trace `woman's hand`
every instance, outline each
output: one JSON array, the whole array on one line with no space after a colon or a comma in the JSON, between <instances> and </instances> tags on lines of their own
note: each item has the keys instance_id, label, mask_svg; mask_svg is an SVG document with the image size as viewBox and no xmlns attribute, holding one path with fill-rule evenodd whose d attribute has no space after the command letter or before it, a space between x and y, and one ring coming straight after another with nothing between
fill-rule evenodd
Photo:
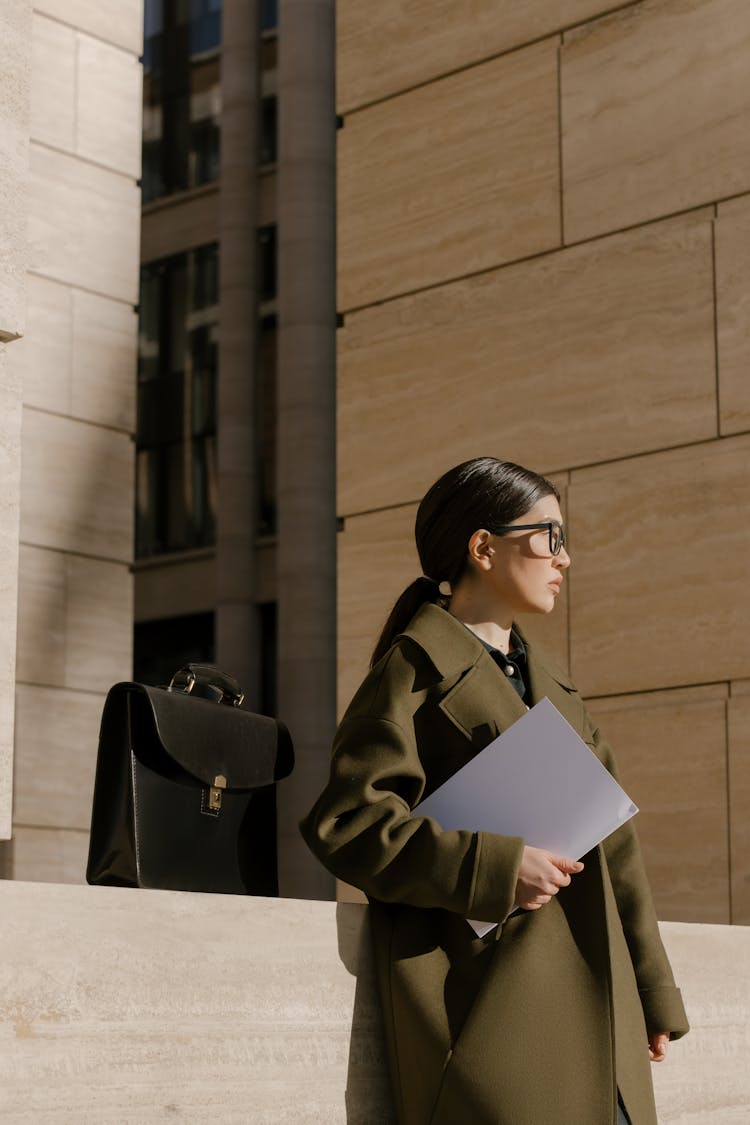
<instances>
[{"instance_id":1,"label":"woman's hand","mask_svg":"<svg viewBox=\"0 0 750 1125\"><path fill-rule=\"evenodd\" d=\"M548 903L561 887L569 885L571 874L580 872L584 866L581 862L555 855L543 849L525 846L517 880L515 898L515 906L528 910L535 910Z\"/></svg>"},{"instance_id":2,"label":"woman's hand","mask_svg":"<svg viewBox=\"0 0 750 1125\"><path fill-rule=\"evenodd\" d=\"M669 1033L665 1032L660 1032L656 1033L649 1033L648 1037L649 1045L649 1056L651 1061L657 1063L663 1061L666 1057L670 1039Z\"/></svg>"}]
</instances>

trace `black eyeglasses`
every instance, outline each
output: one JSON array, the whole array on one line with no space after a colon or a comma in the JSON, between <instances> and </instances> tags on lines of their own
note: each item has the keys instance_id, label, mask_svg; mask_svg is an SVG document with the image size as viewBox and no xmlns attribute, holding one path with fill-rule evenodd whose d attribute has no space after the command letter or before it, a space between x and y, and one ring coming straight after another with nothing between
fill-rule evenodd
<instances>
[{"instance_id":1,"label":"black eyeglasses","mask_svg":"<svg viewBox=\"0 0 750 1125\"><path fill-rule=\"evenodd\" d=\"M512 531L525 530L547 530L549 539L549 551L552 556L558 556L566 541L564 527L557 521L547 521L538 523L523 525L518 524L502 525L495 527L486 527L493 534L501 535Z\"/></svg>"}]
</instances>

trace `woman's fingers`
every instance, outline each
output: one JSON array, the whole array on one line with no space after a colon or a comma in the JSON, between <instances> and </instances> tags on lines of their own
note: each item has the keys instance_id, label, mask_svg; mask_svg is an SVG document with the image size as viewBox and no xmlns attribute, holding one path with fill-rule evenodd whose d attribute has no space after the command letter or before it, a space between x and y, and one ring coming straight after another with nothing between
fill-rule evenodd
<instances>
[{"instance_id":1,"label":"woman's fingers","mask_svg":"<svg viewBox=\"0 0 750 1125\"><path fill-rule=\"evenodd\" d=\"M669 1044L669 1034L664 1031L659 1033L649 1033L649 1055L652 1062L662 1062L666 1056Z\"/></svg>"},{"instance_id":2,"label":"woman's fingers","mask_svg":"<svg viewBox=\"0 0 750 1125\"><path fill-rule=\"evenodd\" d=\"M571 875L581 870L583 866L580 862L556 855L545 850L526 846L523 852L516 888L515 905L527 909L536 909L550 901L551 897L557 894L561 887L568 886L571 880Z\"/></svg>"}]
</instances>

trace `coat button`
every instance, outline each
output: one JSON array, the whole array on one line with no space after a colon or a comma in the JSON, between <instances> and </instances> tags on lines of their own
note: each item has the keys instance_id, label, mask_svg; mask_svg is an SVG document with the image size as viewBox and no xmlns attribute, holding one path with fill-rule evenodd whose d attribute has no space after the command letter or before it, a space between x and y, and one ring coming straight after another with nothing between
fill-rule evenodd
<instances>
[{"instance_id":1,"label":"coat button","mask_svg":"<svg viewBox=\"0 0 750 1125\"><path fill-rule=\"evenodd\" d=\"M509 663L504 666L504 671L507 676L512 677L515 673L515 667Z\"/></svg>"}]
</instances>

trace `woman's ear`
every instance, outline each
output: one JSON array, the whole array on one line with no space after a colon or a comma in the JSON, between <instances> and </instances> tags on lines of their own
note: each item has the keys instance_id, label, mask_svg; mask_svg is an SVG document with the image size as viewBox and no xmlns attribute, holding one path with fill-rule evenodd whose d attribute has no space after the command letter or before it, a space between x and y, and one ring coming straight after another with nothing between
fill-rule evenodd
<instances>
[{"instance_id":1,"label":"woman's ear","mask_svg":"<svg viewBox=\"0 0 750 1125\"><path fill-rule=\"evenodd\" d=\"M490 570L493 564L492 559L494 554L494 550L491 539L491 534L485 529L478 529L471 537L468 544L468 552L471 563L482 570Z\"/></svg>"}]
</instances>

